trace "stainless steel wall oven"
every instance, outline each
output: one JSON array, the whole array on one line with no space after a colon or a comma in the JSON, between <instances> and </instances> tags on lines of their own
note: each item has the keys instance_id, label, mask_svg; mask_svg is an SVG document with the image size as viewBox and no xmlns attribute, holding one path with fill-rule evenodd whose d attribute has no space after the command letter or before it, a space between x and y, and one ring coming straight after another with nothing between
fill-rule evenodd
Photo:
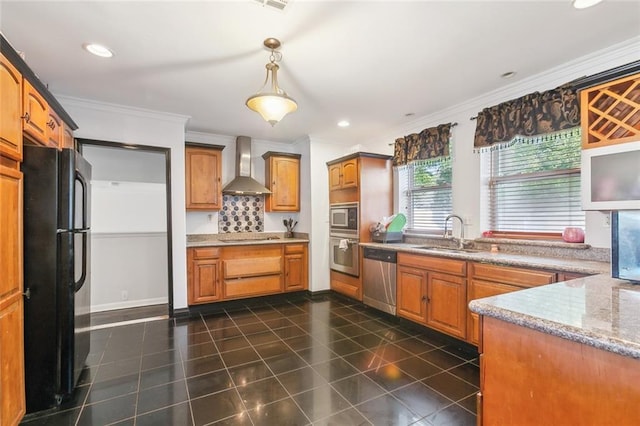
<instances>
[{"instance_id":1,"label":"stainless steel wall oven","mask_svg":"<svg viewBox=\"0 0 640 426\"><path fill-rule=\"evenodd\" d=\"M357 201L350 203L335 203L330 205L330 254L331 258L330 265L331 269L340 272L355 276L359 276L359 214Z\"/></svg>"}]
</instances>

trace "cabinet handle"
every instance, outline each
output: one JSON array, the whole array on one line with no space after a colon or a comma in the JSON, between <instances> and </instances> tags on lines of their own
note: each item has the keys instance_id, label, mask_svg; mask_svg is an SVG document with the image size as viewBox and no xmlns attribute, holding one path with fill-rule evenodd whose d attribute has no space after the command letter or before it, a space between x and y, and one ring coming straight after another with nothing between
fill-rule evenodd
<instances>
[{"instance_id":1,"label":"cabinet handle","mask_svg":"<svg viewBox=\"0 0 640 426\"><path fill-rule=\"evenodd\" d=\"M423 302L428 301L428 300L427 296L422 296L422 300Z\"/></svg>"},{"instance_id":2,"label":"cabinet handle","mask_svg":"<svg viewBox=\"0 0 640 426\"><path fill-rule=\"evenodd\" d=\"M55 126L55 123L52 118L47 124L47 125L50 129L54 130Z\"/></svg>"},{"instance_id":3,"label":"cabinet handle","mask_svg":"<svg viewBox=\"0 0 640 426\"><path fill-rule=\"evenodd\" d=\"M31 288L27 288L25 292L23 292L23 296L27 299L30 299L31 294L30 289Z\"/></svg>"},{"instance_id":4,"label":"cabinet handle","mask_svg":"<svg viewBox=\"0 0 640 426\"><path fill-rule=\"evenodd\" d=\"M28 123L30 122L30 113L28 112L24 112L26 113L22 116L20 118L25 120L27 124Z\"/></svg>"}]
</instances>

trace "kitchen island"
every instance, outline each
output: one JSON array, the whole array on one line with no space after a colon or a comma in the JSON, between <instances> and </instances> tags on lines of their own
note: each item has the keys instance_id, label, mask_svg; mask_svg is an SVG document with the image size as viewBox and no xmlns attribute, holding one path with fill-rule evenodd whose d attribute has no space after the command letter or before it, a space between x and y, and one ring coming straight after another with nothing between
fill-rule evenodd
<instances>
[{"instance_id":1,"label":"kitchen island","mask_svg":"<svg viewBox=\"0 0 640 426\"><path fill-rule=\"evenodd\" d=\"M479 397L479 424L629 425L640 424L640 286L602 274L472 301L469 308L481 316L481 336L479 348L481 355L481 383Z\"/></svg>"}]
</instances>

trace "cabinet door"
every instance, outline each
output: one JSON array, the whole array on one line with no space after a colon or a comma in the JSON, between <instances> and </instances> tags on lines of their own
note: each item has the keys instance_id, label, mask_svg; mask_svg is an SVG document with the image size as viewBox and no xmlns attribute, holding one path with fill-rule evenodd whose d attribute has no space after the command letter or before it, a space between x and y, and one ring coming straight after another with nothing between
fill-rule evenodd
<instances>
[{"instance_id":1,"label":"cabinet door","mask_svg":"<svg viewBox=\"0 0 640 426\"><path fill-rule=\"evenodd\" d=\"M426 296L427 272L423 270L399 265L397 271L397 312L398 316L404 317L413 321L424 324L426 323Z\"/></svg>"},{"instance_id":2,"label":"cabinet door","mask_svg":"<svg viewBox=\"0 0 640 426\"><path fill-rule=\"evenodd\" d=\"M22 172L0 165L0 325L0 424L14 425L19 423L25 412L24 365L23 309L23 281L22 272L23 264L22 227L23 183Z\"/></svg>"},{"instance_id":3,"label":"cabinet door","mask_svg":"<svg viewBox=\"0 0 640 426\"><path fill-rule=\"evenodd\" d=\"M75 148L75 144L73 130L69 127L66 124L63 128L62 148L76 149Z\"/></svg>"},{"instance_id":4,"label":"cabinet door","mask_svg":"<svg viewBox=\"0 0 640 426\"><path fill-rule=\"evenodd\" d=\"M300 210L299 196L300 192L300 160L296 158L282 157L272 156L267 163L267 177L266 182L273 194L266 195L266 211L270 211L291 212Z\"/></svg>"},{"instance_id":5,"label":"cabinet door","mask_svg":"<svg viewBox=\"0 0 640 426\"><path fill-rule=\"evenodd\" d=\"M62 148L64 144L64 125L62 121L54 111L50 109L48 113L48 117L46 125L47 145L54 147Z\"/></svg>"},{"instance_id":6,"label":"cabinet door","mask_svg":"<svg viewBox=\"0 0 640 426\"><path fill-rule=\"evenodd\" d=\"M293 254L289 255L286 255L284 259L285 283L285 291L293 291L306 289L305 264L305 260L303 254Z\"/></svg>"},{"instance_id":7,"label":"cabinet door","mask_svg":"<svg viewBox=\"0 0 640 426\"><path fill-rule=\"evenodd\" d=\"M26 117L22 120L24 133L30 136L33 141L45 145L47 144L47 129L46 125L49 118L49 109L46 101L26 79L23 82L23 116Z\"/></svg>"},{"instance_id":8,"label":"cabinet door","mask_svg":"<svg viewBox=\"0 0 640 426\"><path fill-rule=\"evenodd\" d=\"M466 336L466 317L467 313L466 304L466 279L461 277L436 273L429 273L428 278L427 321L427 325L451 335L464 339Z\"/></svg>"},{"instance_id":9,"label":"cabinet door","mask_svg":"<svg viewBox=\"0 0 640 426\"><path fill-rule=\"evenodd\" d=\"M467 302L477 299L494 296L520 290L520 287L504 284L474 279L470 279L469 282L468 289ZM467 320L468 334L468 341L477 345L479 344L479 335L480 331L479 326L479 315L468 310L469 315Z\"/></svg>"},{"instance_id":10,"label":"cabinet door","mask_svg":"<svg viewBox=\"0 0 640 426\"><path fill-rule=\"evenodd\" d=\"M341 189L341 164L339 163L329 166L329 189L332 190Z\"/></svg>"},{"instance_id":11,"label":"cabinet door","mask_svg":"<svg viewBox=\"0 0 640 426\"><path fill-rule=\"evenodd\" d=\"M221 151L215 149L197 148L186 147L185 151L186 163L186 210L219 210L222 204L221 181Z\"/></svg>"},{"instance_id":12,"label":"cabinet door","mask_svg":"<svg viewBox=\"0 0 640 426\"><path fill-rule=\"evenodd\" d=\"M221 300L220 265L219 259L199 259L193 261L193 272L192 293L189 304L205 303Z\"/></svg>"},{"instance_id":13,"label":"cabinet door","mask_svg":"<svg viewBox=\"0 0 640 426\"><path fill-rule=\"evenodd\" d=\"M344 161L342 164L342 168L341 172L342 176L342 181L341 188L352 188L358 186L358 160L355 158L350 160Z\"/></svg>"},{"instance_id":14,"label":"cabinet door","mask_svg":"<svg viewBox=\"0 0 640 426\"><path fill-rule=\"evenodd\" d=\"M22 112L22 76L17 70L4 56L0 54L0 154L18 161L22 161L22 122L21 118Z\"/></svg>"}]
</instances>

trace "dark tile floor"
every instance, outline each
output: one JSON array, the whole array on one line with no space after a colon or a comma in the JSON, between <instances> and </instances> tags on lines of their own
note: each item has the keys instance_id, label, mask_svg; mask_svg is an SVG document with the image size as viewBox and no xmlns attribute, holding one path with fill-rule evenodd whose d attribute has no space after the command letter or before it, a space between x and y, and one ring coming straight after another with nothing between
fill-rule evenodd
<instances>
[{"instance_id":1,"label":"dark tile floor","mask_svg":"<svg viewBox=\"0 0 640 426\"><path fill-rule=\"evenodd\" d=\"M64 403L59 412L24 419L23 423L30 425L204 425L212 424L255 425L475 425L475 395L478 390L479 374L477 354L461 351L447 340L406 327L372 309L335 295L284 302L253 304L210 315L201 315L188 319L168 319L92 331L92 347L87 366L72 400Z\"/></svg>"}]
</instances>

